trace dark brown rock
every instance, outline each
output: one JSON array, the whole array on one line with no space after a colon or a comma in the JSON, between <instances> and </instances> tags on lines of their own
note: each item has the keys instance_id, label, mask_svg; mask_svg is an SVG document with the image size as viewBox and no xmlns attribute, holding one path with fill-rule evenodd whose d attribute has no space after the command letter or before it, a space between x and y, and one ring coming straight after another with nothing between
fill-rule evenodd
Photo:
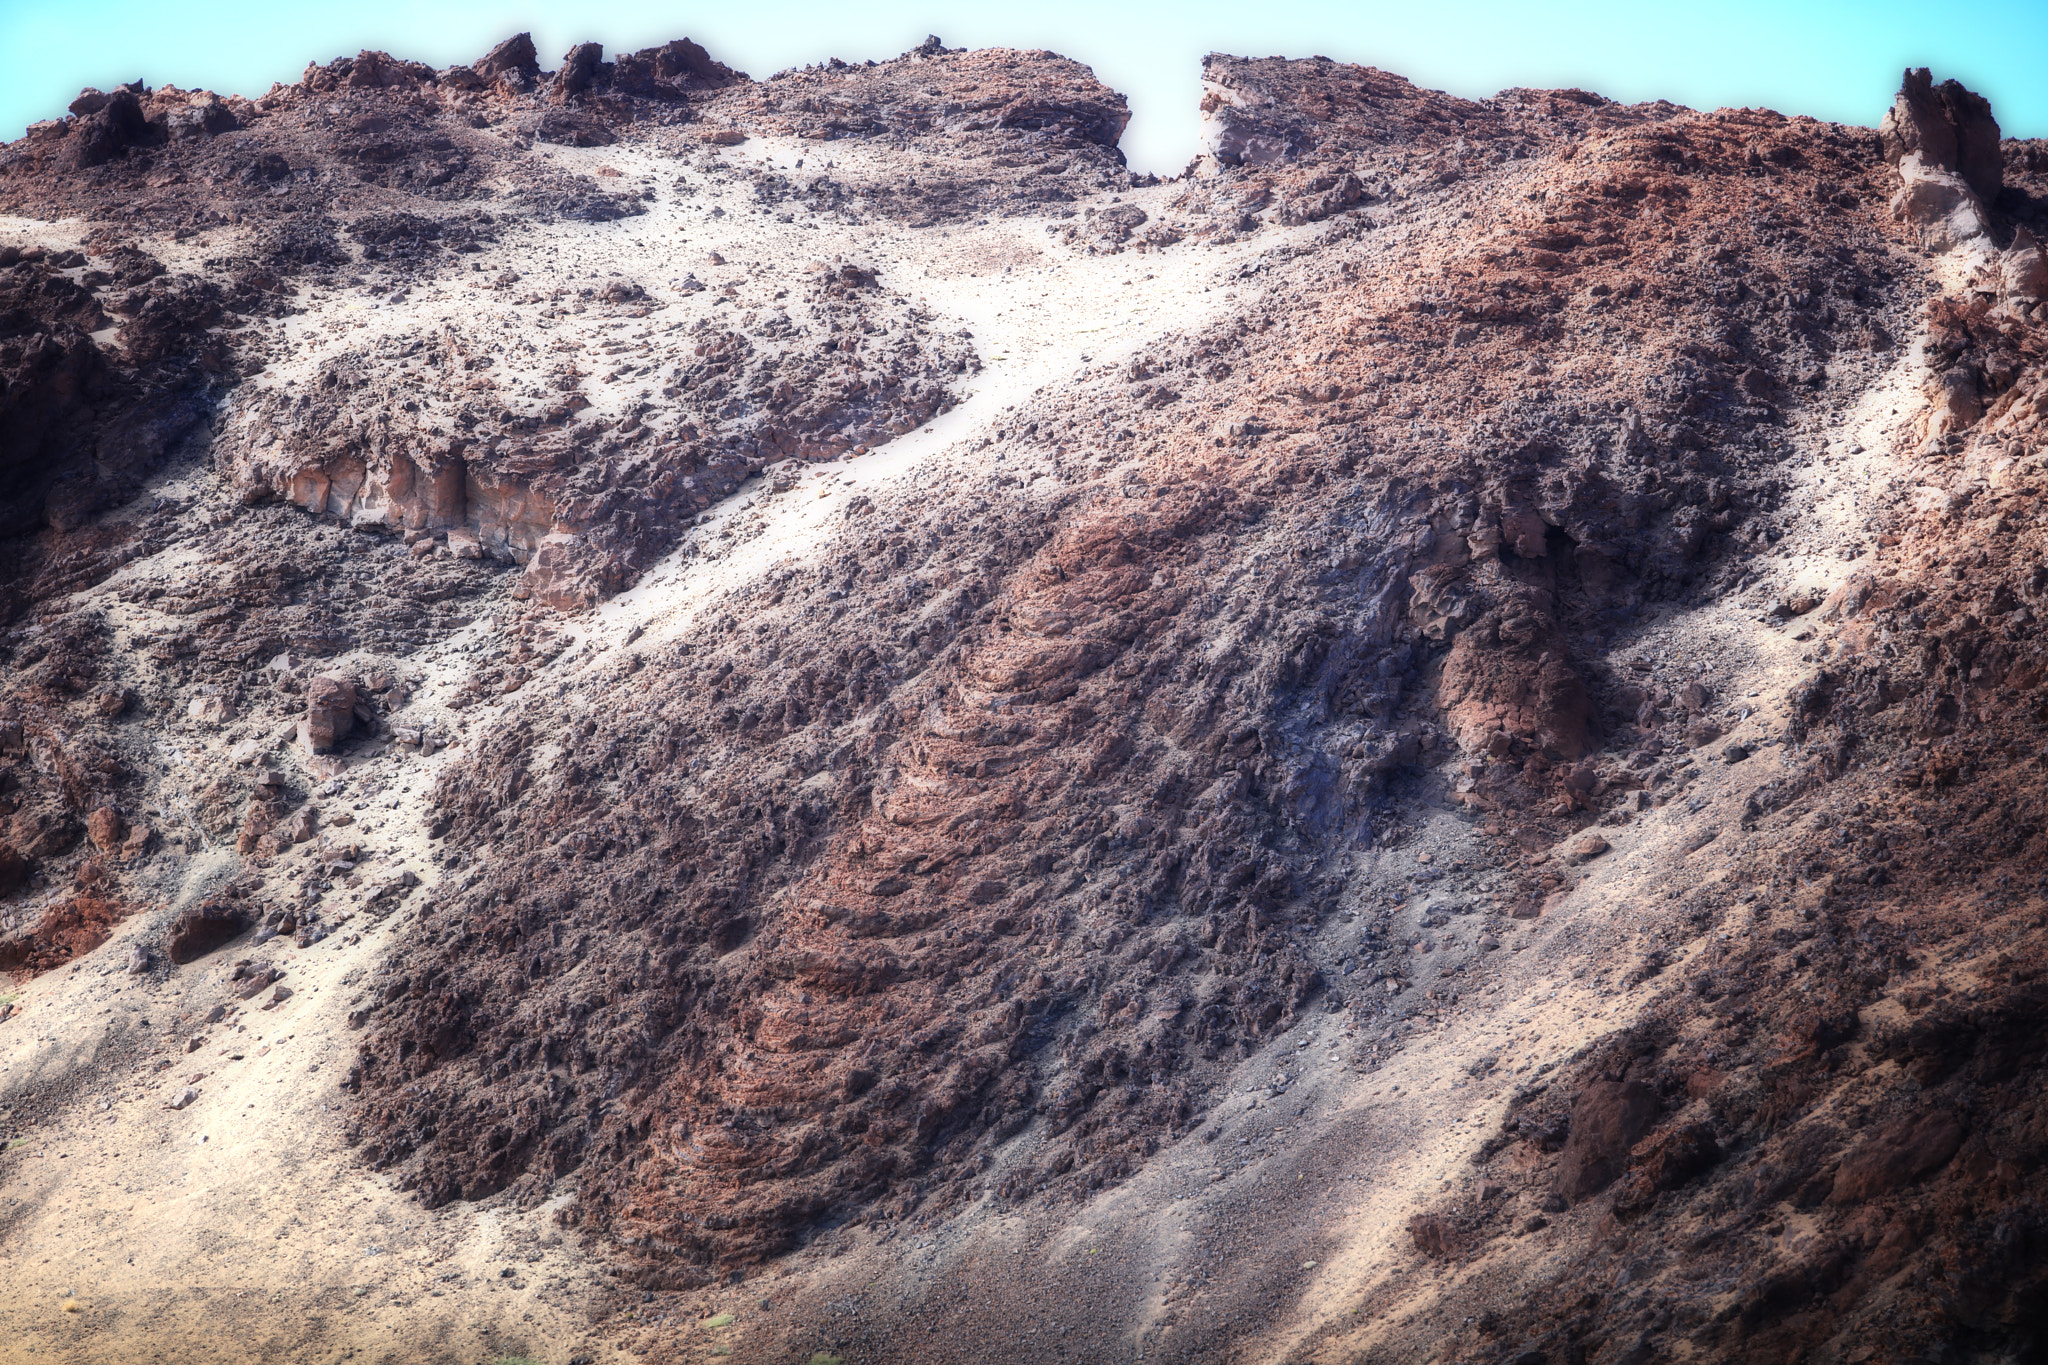
<instances>
[{"instance_id":1,"label":"dark brown rock","mask_svg":"<svg viewBox=\"0 0 2048 1365\"><path fill-rule=\"evenodd\" d=\"M65 852L78 840L80 829L76 821L64 812L45 807L19 812L8 825L8 840L22 855L31 859L49 858Z\"/></svg>"},{"instance_id":2,"label":"dark brown rock","mask_svg":"<svg viewBox=\"0 0 2048 1365\"><path fill-rule=\"evenodd\" d=\"M602 66L602 45L595 43L578 43L566 54L549 90L549 98L558 103L564 103L575 98L589 88L599 76Z\"/></svg>"},{"instance_id":3,"label":"dark brown rock","mask_svg":"<svg viewBox=\"0 0 2048 1365\"><path fill-rule=\"evenodd\" d=\"M499 43L473 66L476 74L488 82L516 72L529 80L538 74L539 69L536 49L529 33L520 33Z\"/></svg>"},{"instance_id":4,"label":"dark brown rock","mask_svg":"<svg viewBox=\"0 0 2048 1365\"><path fill-rule=\"evenodd\" d=\"M1918 154L1932 167L1958 172L1986 205L1995 203L2004 182L1999 128L1988 101L1951 78L1936 87L1927 68L1906 70L1901 89L1878 129L1886 160L1896 166L1905 155Z\"/></svg>"},{"instance_id":5,"label":"dark brown rock","mask_svg":"<svg viewBox=\"0 0 2048 1365\"><path fill-rule=\"evenodd\" d=\"M612 87L622 92L671 99L690 91L714 89L745 81L745 76L712 59L704 47L687 38L617 57L612 78Z\"/></svg>"},{"instance_id":6,"label":"dark brown rock","mask_svg":"<svg viewBox=\"0 0 2048 1365\"><path fill-rule=\"evenodd\" d=\"M1445 1259L1456 1256L1470 1241L1453 1219L1442 1215L1417 1215L1408 1220L1407 1231L1416 1249L1435 1259Z\"/></svg>"},{"instance_id":7,"label":"dark brown rock","mask_svg":"<svg viewBox=\"0 0 2048 1365\"><path fill-rule=\"evenodd\" d=\"M248 916L234 905L220 901L207 901L182 913L174 923L166 939L166 951L173 963L183 965L215 951L246 931L249 926Z\"/></svg>"},{"instance_id":8,"label":"dark brown rock","mask_svg":"<svg viewBox=\"0 0 2048 1365\"><path fill-rule=\"evenodd\" d=\"M355 684L348 680L323 674L314 676L307 684L307 712L298 729L298 744L309 753L329 752L353 731L357 698Z\"/></svg>"},{"instance_id":9,"label":"dark brown rock","mask_svg":"<svg viewBox=\"0 0 2048 1365\"><path fill-rule=\"evenodd\" d=\"M233 989L238 998L245 1000L252 999L280 979L283 974L279 969L269 963L255 962L238 967L233 980Z\"/></svg>"},{"instance_id":10,"label":"dark brown rock","mask_svg":"<svg viewBox=\"0 0 2048 1365\"><path fill-rule=\"evenodd\" d=\"M71 170L87 170L119 157L129 149L162 138L161 130L152 128L144 114L141 102L136 93L124 87L95 102L96 107L78 119L69 132L59 159L59 165Z\"/></svg>"},{"instance_id":11,"label":"dark brown rock","mask_svg":"<svg viewBox=\"0 0 2048 1365\"><path fill-rule=\"evenodd\" d=\"M1904 1187L1943 1167L1960 1148L1967 1131L1961 1118L1952 1112L1938 1108L1900 1119L1870 1137L1844 1157L1836 1175L1829 1201L1835 1204L1856 1203Z\"/></svg>"},{"instance_id":12,"label":"dark brown rock","mask_svg":"<svg viewBox=\"0 0 2048 1365\"><path fill-rule=\"evenodd\" d=\"M1569 1137L1560 1156L1552 1187L1555 1193L1573 1205L1605 1188L1625 1171L1632 1146L1652 1127L1662 1107L1654 1090L1637 1082L1596 1081L1583 1089L1572 1107Z\"/></svg>"},{"instance_id":13,"label":"dark brown rock","mask_svg":"<svg viewBox=\"0 0 2048 1365\"><path fill-rule=\"evenodd\" d=\"M1722 1159L1722 1150L1709 1123L1688 1123L1655 1134L1638 1145L1632 1157L1632 1168L1616 1197L1615 1209L1624 1213L1641 1211L1661 1192L1677 1189L1708 1171Z\"/></svg>"},{"instance_id":14,"label":"dark brown rock","mask_svg":"<svg viewBox=\"0 0 2048 1365\"><path fill-rule=\"evenodd\" d=\"M536 136L542 141L571 146L590 147L610 145L616 141L616 137L603 121L591 115L572 110L551 110L542 116L537 125Z\"/></svg>"}]
</instances>

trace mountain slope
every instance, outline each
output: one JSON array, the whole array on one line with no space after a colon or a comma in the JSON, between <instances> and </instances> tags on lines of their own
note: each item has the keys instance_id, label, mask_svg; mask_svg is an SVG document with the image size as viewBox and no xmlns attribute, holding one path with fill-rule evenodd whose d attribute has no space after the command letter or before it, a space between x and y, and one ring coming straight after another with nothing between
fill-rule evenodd
<instances>
[{"instance_id":1,"label":"mountain slope","mask_svg":"<svg viewBox=\"0 0 2048 1365\"><path fill-rule=\"evenodd\" d=\"M251 102L172 90L95 92L4 154L10 444L8 966L23 975L0 1080L25 1145L0 1161L21 1283L86 1299L79 1314L10 1307L21 1340L81 1351L153 1342L225 1291L279 1351L658 1353L708 1343L754 1358L1099 1359L2019 1359L2036 1347L2041 1143L2036 630L2042 151L2000 138L1984 100L1913 72L1880 131L1521 89L1472 103L1329 61L1208 59L1206 159L1167 184L1122 170L1123 101L1051 53L946 51L746 79L686 41L607 62L588 44L547 74L518 39L445 73L366 52ZM104 1237L161 1245L96 1293L72 1283L104 1244L63 1230L84 1206ZM108 1151L79 1193L48 1174L93 1139ZM195 1191L157 1211L119 1203L147 1188Z\"/></svg>"}]
</instances>

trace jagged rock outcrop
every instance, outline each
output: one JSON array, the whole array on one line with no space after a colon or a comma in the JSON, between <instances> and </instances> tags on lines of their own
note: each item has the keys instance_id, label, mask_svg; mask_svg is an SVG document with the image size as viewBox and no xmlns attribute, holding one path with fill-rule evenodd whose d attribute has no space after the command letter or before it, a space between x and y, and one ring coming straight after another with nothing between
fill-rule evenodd
<instances>
[{"instance_id":1,"label":"jagged rock outcrop","mask_svg":"<svg viewBox=\"0 0 2048 1365\"><path fill-rule=\"evenodd\" d=\"M1935 86L1928 68L1907 69L1898 95L1879 126L1879 136L1886 161L1897 168L1907 156L1917 156L1926 167L1956 173L1982 202L1994 205L2003 186L2003 157L2000 145L2000 131L1989 102L1951 78Z\"/></svg>"},{"instance_id":2,"label":"jagged rock outcrop","mask_svg":"<svg viewBox=\"0 0 2048 1365\"><path fill-rule=\"evenodd\" d=\"M1935 87L1927 68L1907 70L1901 90L1879 129L1885 160L1899 170L1901 184L1893 200L1893 211L1903 220L1919 227L1927 244L1943 252L1961 247L1987 257L1993 252L1991 214L2004 180L1998 127L1987 102L1950 79Z\"/></svg>"}]
</instances>

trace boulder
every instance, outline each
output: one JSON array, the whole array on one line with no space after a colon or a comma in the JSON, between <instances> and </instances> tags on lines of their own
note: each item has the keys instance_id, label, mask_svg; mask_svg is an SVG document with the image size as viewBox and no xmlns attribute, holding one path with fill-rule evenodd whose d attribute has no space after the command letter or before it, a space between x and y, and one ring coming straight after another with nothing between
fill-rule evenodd
<instances>
[{"instance_id":1,"label":"boulder","mask_svg":"<svg viewBox=\"0 0 2048 1365\"><path fill-rule=\"evenodd\" d=\"M687 91L717 88L745 80L744 76L711 58L706 49L687 37L662 45L617 57L612 80L614 88L625 93L657 97L676 97Z\"/></svg>"},{"instance_id":2,"label":"boulder","mask_svg":"<svg viewBox=\"0 0 2048 1365\"><path fill-rule=\"evenodd\" d=\"M109 805L99 807L90 813L86 821L87 834L94 846L102 852L116 852L121 848L129 832L126 820L118 808Z\"/></svg>"},{"instance_id":3,"label":"boulder","mask_svg":"<svg viewBox=\"0 0 2048 1365\"><path fill-rule=\"evenodd\" d=\"M1901 1188L1942 1167L1956 1154L1966 1134L1962 1120L1952 1111L1938 1108L1902 1118L1876 1133L1843 1159L1835 1178L1828 1201L1835 1204L1854 1203Z\"/></svg>"},{"instance_id":4,"label":"boulder","mask_svg":"<svg viewBox=\"0 0 2048 1365\"><path fill-rule=\"evenodd\" d=\"M258 962L249 964L237 972L232 988L239 999L248 1000L263 992L284 974L271 964Z\"/></svg>"},{"instance_id":5,"label":"boulder","mask_svg":"<svg viewBox=\"0 0 2048 1365\"><path fill-rule=\"evenodd\" d=\"M515 73L526 78L527 84L538 72L537 52L529 33L521 33L498 44L483 58L474 64L473 71L485 81L496 80Z\"/></svg>"},{"instance_id":6,"label":"boulder","mask_svg":"<svg viewBox=\"0 0 2048 1365\"><path fill-rule=\"evenodd\" d=\"M549 98L557 103L565 103L573 99L593 84L598 77L602 66L602 45L597 43L587 42L574 45L564 57L562 66L555 76L549 91Z\"/></svg>"},{"instance_id":7,"label":"boulder","mask_svg":"<svg viewBox=\"0 0 2048 1365\"><path fill-rule=\"evenodd\" d=\"M2003 302L2019 304L2032 304L2048 299L2048 255L2025 226L2017 228L2011 245L2001 258L2000 291Z\"/></svg>"},{"instance_id":8,"label":"boulder","mask_svg":"<svg viewBox=\"0 0 2048 1365\"><path fill-rule=\"evenodd\" d=\"M298 743L308 754L329 752L352 732L357 698L355 686L350 681L323 674L310 679L307 690L307 715L299 724Z\"/></svg>"},{"instance_id":9,"label":"boulder","mask_svg":"<svg viewBox=\"0 0 2048 1365\"><path fill-rule=\"evenodd\" d=\"M274 845L268 849L258 848L261 842L279 822L279 813L273 803L258 800L251 802L237 837L237 852L245 856L255 853L268 857L277 851Z\"/></svg>"},{"instance_id":10,"label":"boulder","mask_svg":"<svg viewBox=\"0 0 2048 1365\"><path fill-rule=\"evenodd\" d=\"M51 857L63 853L75 843L80 832L75 821L61 812L47 809L32 809L17 813L8 824L8 842L24 856L31 859Z\"/></svg>"},{"instance_id":11,"label":"boulder","mask_svg":"<svg viewBox=\"0 0 2048 1365\"><path fill-rule=\"evenodd\" d=\"M1923 244L1943 253L1965 247L1988 248L1990 237L1987 211L1959 173L1930 165L1919 154L1910 154L1898 164L1902 185L1890 204L1894 218L1919 228Z\"/></svg>"},{"instance_id":12,"label":"boulder","mask_svg":"<svg viewBox=\"0 0 2048 1365\"><path fill-rule=\"evenodd\" d=\"M129 148L161 139L161 130L149 125L136 92L123 88L107 96L93 112L78 119L72 127L58 156L60 169L81 170L100 165L124 154Z\"/></svg>"},{"instance_id":13,"label":"boulder","mask_svg":"<svg viewBox=\"0 0 2048 1365\"><path fill-rule=\"evenodd\" d=\"M1589 747L1594 705L1582 679L1569 663L1553 617L1517 603L1500 612L1491 612L1457 635L1439 673L1437 702L1454 737L1466 753L1504 757L1520 743L1547 754L1555 761L1577 761Z\"/></svg>"},{"instance_id":14,"label":"boulder","mask_svg":"<svg viewBox=\"0 0 2048 1365\"><path fill-rule=\"evenodd\" d=\"M1652 1088L1635 1082L1597 1081L1584 1088L1573 1106L1569 1137L1562 1152L1553 1183L1554 1193L1571 1205L1601 1191L1625 1170L1632 1147L1651 1129L1662 1107Z\"/></svg>"},{"instance_id":15,"label":"boulder","mask_svg":"<svg viewBox=\"0 0 2048 1365\"><path fill-rule=\"evenodd\" d=\"M183 913L174 923L166 941L166 949L172 963L182 965L191 962L222 947L247 929L249 921L242 911L225 902L208 901Z\"/></svg>"},{"instance_id":16,"label":"boulder","mask_svg":"<svg viewBox=\"0 0 2048 1365\"><path fill-rule=\"evenodd\" d=\"M10 845L0 843L0 897L11 895L26 881L30 864L23 854Z\"/></svg>"},{"instance_id":17,"label":"boulder","mask_svg":"<svg viewBox=\"0 0 2048 1365\"><path fill-rule=\"evenodd\" d=\"M230 108L212 92L198 91L191 93L183 103L172 106L161 115L163 129L174 139L187 140L207 138L235 129L239 124Z\"/></svg>"},{"instance_id":18,"label":"boulder","mask_svg":"<svg viewBox=\"0 0 2048 1365\"><path fill-rule=\"evenodd\" d=\"M435 79L434 70L422 63L398 59L385 52L364 50L354 59L344 83L351 89L389 89L412 90Z\"/></svg>"},{"instance_id":19,"label":"boulder","mask_svg":"<svg viewBox=\"0 0 2048 1365\"><path fill-rule=\"evenodd\" d=\"M577 611L594 604L623 585L623 575L613 557L595 549L580 535L556 532L542 538L514 591L514 597L531 597L563 612Z\"/></svg>"},{"instance_id":20,"label":"boulder","mask_svg":"<svg viewBox=\"0 0 2048 1365\"><path fill-rule=\"evenodd\" d=\"M1599 834L1589 831L1579 835L1569 842L1566 849L1567 854L1570 859L1577 862L1584 862L1598 857L1609 851L1610 846L1607 840Z\"/></svg>"}]
</instances>

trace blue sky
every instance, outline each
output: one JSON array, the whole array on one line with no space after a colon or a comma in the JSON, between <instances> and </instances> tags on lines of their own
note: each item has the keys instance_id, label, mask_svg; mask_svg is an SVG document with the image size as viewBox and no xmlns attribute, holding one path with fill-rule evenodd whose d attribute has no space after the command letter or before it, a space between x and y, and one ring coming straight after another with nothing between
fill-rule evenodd
<instances>
[{"instance_id":1,"label":"blue sky","mask_svg":"<svg viewBox=\"0 0 2048 1365\"><path fill-rule=\"evenodd\" d=\"M1367 0L1351 3L1247 3L1243 0L1157 0L1125 4L1048 0L1012 6L957 0L882 0L869 4L788 0L701 7L625 0L598 7L558 0L513 0L489 5L440 0L361 0L339 5L246 0L0 0L0 137L16 138L31 120L57 116L81 87L136 79L252 95L297 76L306 63L376 47L439 66L476 57L502 36L531 29L548 65L574 41L596 40L617 51L687 35L754 77L835 55L852 61L897 55L932 31L952 46L1048 47L1091 64L1101 78L1130 97L1135 117L1123 144L1136 169L1176 172L1195 150L1198 60L1205 51L1332 58L1375 65L1460 95L1482 97L1506 86L1578 86L1628 101L1662 98L1697 107L1750 105L1874 125L1906 65L1927 65L1988 95L2008 136L2048 136L2048 0L2000 0L1965 6L1881 3L1665 3Z\"/></svg>"}]
</instances>

